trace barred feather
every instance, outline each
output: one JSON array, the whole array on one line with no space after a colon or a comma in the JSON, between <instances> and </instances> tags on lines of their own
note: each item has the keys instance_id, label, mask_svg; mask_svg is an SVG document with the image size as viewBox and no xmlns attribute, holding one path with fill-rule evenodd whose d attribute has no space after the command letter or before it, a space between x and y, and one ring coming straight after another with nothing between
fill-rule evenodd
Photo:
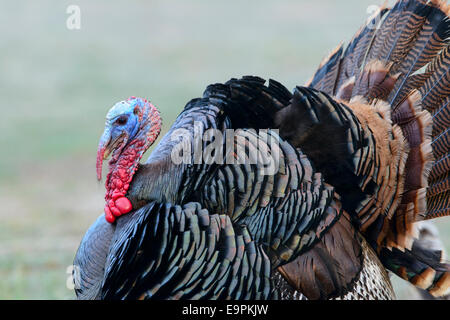
<instances>
[{"instance_id":1,"label":"barred feather","mask_svg":"<svg viewBox=\"0 0 450 320\"><path fill-rule=\"evenodd\" d=\"M341 68L336 83L326 89L335 93L338 100L350 102L358 96L363 96L368 103L381 99L391 105L391 118L394 125L399 127L407 143L408 153L405 164L404 181L404 191L396 193L400 203L390 202L390 208L395 211L392 215L374 215L375 210L370 207L375 201L366 203L368 209L362 212L368 217L369 226L365 231L366 236L375 240L371 245L380 245L379 250L384 247L411 250L417 233L414 226L416 221L450 215L450 197L448 177L450 170L449 138L450 110L449 102L450 86L450 49L449 43L450 31L449 6L445 1L435 0L399 0L392 9L387 9L375 31L365 31L372 34L370 44L364 48L364 59L352 64L347 61L354 61L352 49L353 43L345 50L341 59ZM433 279L433 283L441 289L428 287L429 292L441 292L447 284L445 272L441 278L432 272L432 268L420 277L419 270L416 277L407 279L422 287L425 280ZM406 272L401 267L395 272ZM326 70L326 61L321 68ZM411 253L411 260L416 253ZM366 157L366 153L358 157ZM316 84L321 81L316 78ZM314 82L309 85L314 88Z\"/></svg>"}]
</instances>

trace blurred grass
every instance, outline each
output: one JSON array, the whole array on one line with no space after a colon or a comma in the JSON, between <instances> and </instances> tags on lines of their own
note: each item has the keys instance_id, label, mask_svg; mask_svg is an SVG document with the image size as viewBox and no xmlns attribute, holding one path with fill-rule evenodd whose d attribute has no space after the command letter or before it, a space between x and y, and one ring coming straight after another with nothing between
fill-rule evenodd
<instances>
[{"instance_id":1,"label":"blurred grass","mask_svg":"<svg viewBox=\"0 0 450 320\"><path fill-rule=\"evenodd\" d=\"M102 1L96 0L64 1L0 1L0 95L1 99L0 134L0 220L0 299L73 299L73 291L66 288L67 268L71 263L80 240L88 227L102 211L104 187L95 181L95 156L98 139L103 129L104 117L111 104L133 95L147 97L162 111L165 132L189 99L200 96L208 84L250 74L278 80L289 88L302 84L311 76L322 58L341 41L348 41L367 17L367 6L382 3L374 0L320 1L239 1L215 2L203 0L185 1ZM75 3L81 7L81 30L67 30L66 25L66 7ZM450 244L449 219L442 219L438 224L446 244Z\"/></svg>"}]
</instances>

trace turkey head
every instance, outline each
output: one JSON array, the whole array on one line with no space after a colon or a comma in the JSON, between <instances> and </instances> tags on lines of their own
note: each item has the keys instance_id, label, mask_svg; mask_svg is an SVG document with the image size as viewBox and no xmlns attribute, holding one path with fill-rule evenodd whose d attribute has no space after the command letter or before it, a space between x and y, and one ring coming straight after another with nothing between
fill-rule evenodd
<instances>
[{"instance_id":1,"label":"turkey head","mask_svg":"<svg viewBox=\"0 0 450 320\"><path fill-rule=\"evenodd\" d=\"M106 220L111 223L115 221L117 217L132 211L132 204L126 197L127 190L135 172L144 153L154 142L157 138L161 129L161 118L159 112L151 103L144 99L134 97L130 97L129 99L119 102L112 107L107 114L106 118L105 129L99 143L97 155L96 170L97 168L97 179L101 181L102 175L102 162L111 155L109 163L109 171L105 182L106 190L105 200L106 202L104 210Z\"/></svg>"}]
</instances>

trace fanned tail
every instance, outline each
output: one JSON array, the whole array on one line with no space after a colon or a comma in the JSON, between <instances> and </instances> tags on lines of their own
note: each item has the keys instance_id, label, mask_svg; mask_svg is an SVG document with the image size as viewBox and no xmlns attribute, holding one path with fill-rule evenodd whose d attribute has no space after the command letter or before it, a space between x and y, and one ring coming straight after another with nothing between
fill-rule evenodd
<instances>
[{"instance_id":1,"label":"fanned tail","mask_svg":"<svg viewBox=\"0 0 450 320\"><path fill-rule=\"evenodd\" d=\"M307 85L334 96L337 100L351 104L362 99L370 105L376 105L380 99L390 104L392 125L400 127L407 144L408 150L403 178L404 188L393 216L380 215L365 232L367 236L380 255L386 267L405 279L437 296L446 294L450 287L450 265L441 259L441 253L422 246L417 239L416 222L450 215L450 133L449 129L450 119L450 7L444 0L399 0L392 9L381 7L363 28L359 30L346 49L341 45L324 60Z\"/></svg>"}]
</instances>

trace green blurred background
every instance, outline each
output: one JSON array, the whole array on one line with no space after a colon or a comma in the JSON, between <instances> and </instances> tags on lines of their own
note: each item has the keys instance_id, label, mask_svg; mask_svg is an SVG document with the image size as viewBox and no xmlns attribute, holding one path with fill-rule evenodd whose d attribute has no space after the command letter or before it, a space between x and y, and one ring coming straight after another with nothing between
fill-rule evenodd
<instances>
[{"instance_id":1,"label":"green blurred background","mask_svg":"<svg viewBox=\"0 0 450 320\"><path fill-rule=\"evenodd\" d=\"M0 0L0 155L0 299L74 299L74 292L66 287L67 272L83 234L102 211L104 188L95 178L95 158L98 139L102 132L107 110L116 102L133 95L147 97L162 111L165 132L189 99L200 96L207 85L246 75L255 75L278 80L289 88L303 84L313 73L322 58L341 41L348 41L368 16L367 6L381 4L378 0L315 1L305 0L261 1L184 1L180 0L146 1L52 0L8 1ZM66 27L67 7L73 4L81 8L81 30L70 30ZM440 219L437 224L448 249L450 243L449 219ZM410 297L402 281L396 280L400 299Z\"/></svg>"}]
</instances>

